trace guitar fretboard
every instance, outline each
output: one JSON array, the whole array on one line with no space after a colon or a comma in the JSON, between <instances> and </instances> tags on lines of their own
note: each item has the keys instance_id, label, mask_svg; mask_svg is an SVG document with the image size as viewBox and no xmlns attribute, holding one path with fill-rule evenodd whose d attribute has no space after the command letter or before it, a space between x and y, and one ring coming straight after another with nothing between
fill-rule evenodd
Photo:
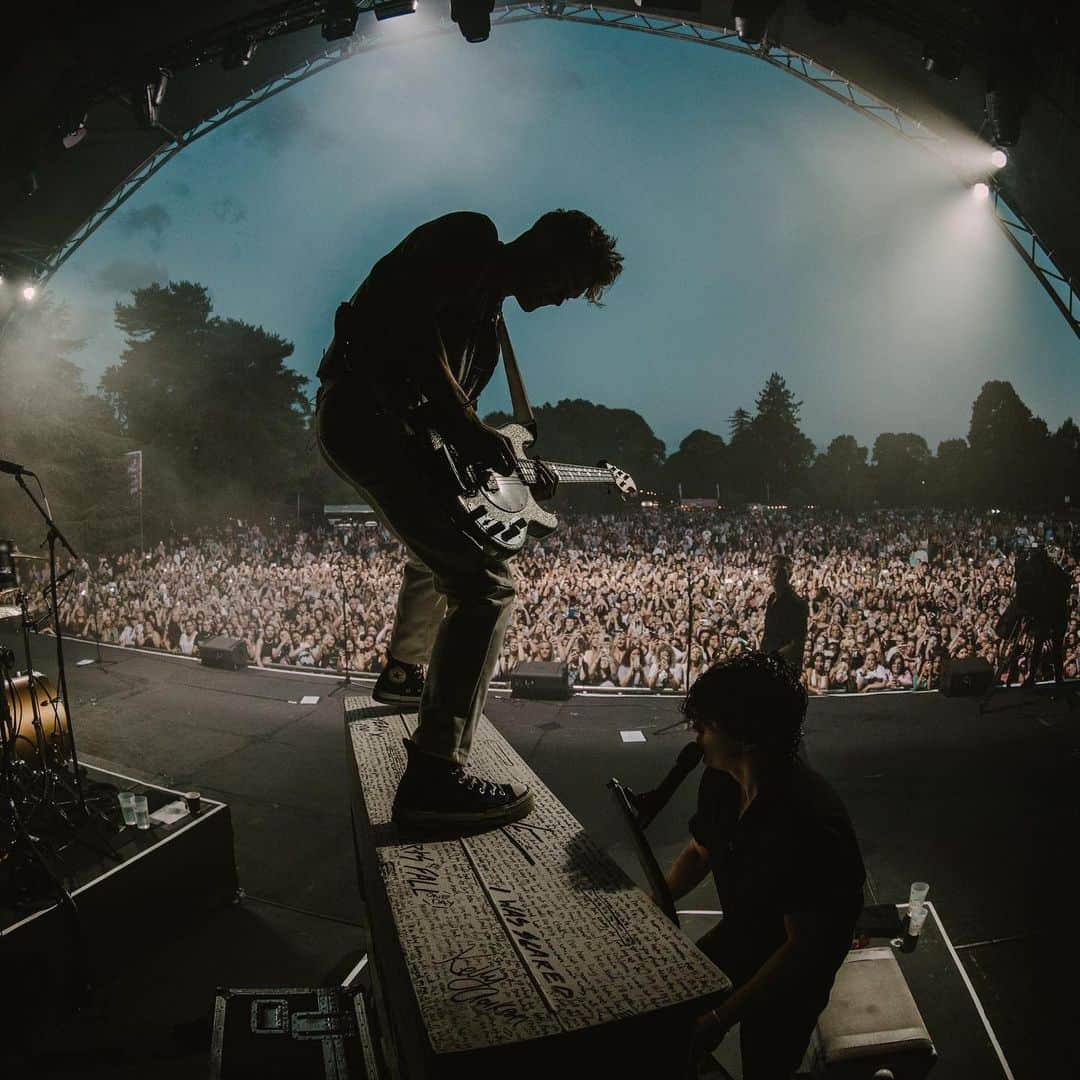
<instances>
[{"instance_id":1,"label":"guitar fretboard","mask_svg":"<svg viewBox=\"0 0 1080 1080\"><path fill-rule=\"evenodd\" d=\"M601 483L610 484L614 482L610 471L604 468L545 461L545 464L555 472L560 483ZM526 484L535 484L539 478L535 461L526 458L517 460L519 474Z\"/></svg>"}]
</instances>

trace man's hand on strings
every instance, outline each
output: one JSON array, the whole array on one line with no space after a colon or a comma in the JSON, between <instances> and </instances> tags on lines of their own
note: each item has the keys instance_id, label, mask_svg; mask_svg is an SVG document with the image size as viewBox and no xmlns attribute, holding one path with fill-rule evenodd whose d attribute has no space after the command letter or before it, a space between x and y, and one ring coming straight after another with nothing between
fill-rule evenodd
<instances>
[{"instance_id":1,"label":"man's hand on strings","mask_svg":"<svg viewBox=\"0 0 1080 1080\"><path fill-rule=\"evenodd\" d=\"M534 499L538 501L545 501L550 499L555 495L559 481L555 470L547 463L539 459L533 459L537 475L536 483L530 485Z\"/></svg>"},{"instance_id":2,"label":"man's hand on strings","mask_svg":"<svg viewBox=\"0 0 1080 1080\"><path fill-rule=\"evenodd\" d=\"M477 464L487 467L504 476L512 475L516 471L517 460L513 444L508 437L498 430L477 420L467 426L461 448L467 457Z\"/></svg>"}]
</instances>

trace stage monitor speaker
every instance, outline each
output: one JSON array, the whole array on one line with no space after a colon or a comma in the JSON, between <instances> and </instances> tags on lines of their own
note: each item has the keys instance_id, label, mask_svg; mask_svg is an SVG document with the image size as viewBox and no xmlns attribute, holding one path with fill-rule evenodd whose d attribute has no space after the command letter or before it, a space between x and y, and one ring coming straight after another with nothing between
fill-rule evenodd
<instances>
[{"instance_id":1,"label":"stage monitor speaker","mask_svg":"<svg viewBox=\"0 0 1080 1080\"><path fill-rule=\"evenodd\" d=\"M512 697L539 700L565 700L571 697L573 692L573 683L567 664L563 662L550 662L530 661L520 663L512 670L510 680Z\"/></svg>"},{"instance_id":2,"label":"stage monitor speaker","mask_svg":"<svg viewBox=\"0 0 1080 1080\"><path fill-rule=\"evenodd\" d=\"M242 640L223 635L205 640L199 647L199 655L203 664L214 667L236 670L248 667L247 648Z\"/></svg>"},{"instance_id":3,"label":"stage monitor speaker","mask_svg":"<svg viewBox=\"0 0 1080 1080\"><path fill-rule=\"evenodd\" d=\"M944 696L981 696L988 690L993 679L994 672L990 662L981 657L967 657L952 660L944 666L941 684L941 691Z\"/></svg>"}]
</instances>

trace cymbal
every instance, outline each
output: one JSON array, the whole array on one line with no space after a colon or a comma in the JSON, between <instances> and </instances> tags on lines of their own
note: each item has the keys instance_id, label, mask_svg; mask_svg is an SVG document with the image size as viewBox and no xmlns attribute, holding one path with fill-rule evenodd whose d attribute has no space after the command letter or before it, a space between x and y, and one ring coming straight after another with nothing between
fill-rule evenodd
<instances>
[{"instance_id":1,"label":"cymbal","mask_svg":"<svg viewBox=\"0 0 1080 1080\"><path fill-rule=\"evenodd\" d=\"M47 556L34 555L17 551L12 551L8 552L9 558L16 559L39 561L48 561Z\"/></svg>"}]
</instances>

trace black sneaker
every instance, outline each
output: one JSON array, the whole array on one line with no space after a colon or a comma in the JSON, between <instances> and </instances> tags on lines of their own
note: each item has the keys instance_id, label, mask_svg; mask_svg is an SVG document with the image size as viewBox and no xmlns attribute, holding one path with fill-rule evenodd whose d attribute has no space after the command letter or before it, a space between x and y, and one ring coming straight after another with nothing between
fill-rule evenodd
<instances>
[{"instance_id":1,"label":"black sneaker","mask_svg":"<svg viewBox=\"0 0 1080 1080\"><path fill-rule=\"evenodd\" d=\"M398 787L393 806L393 820L404 829L438 832L449 830L481 830L495 828L521 819L530 813L534 805L533 795L525 785L518 783L496 783L483 780L467 772L464 767L420 751L410 739L404 739L409 763Z\"/></svg>"},{"instance_id":2,"label":"black sneaker","mask_svg":"<svg viewBox=\"0 0 1080 1080\"><path fill-rule=\"evenodd\" d=\"M386 667L380 675L372 691L372 697L377 701L384 704L398 704L418 706L422 696L424 684L423 668L419 665L407 664L390 658Z\"/></svg>"}]
</instances>

